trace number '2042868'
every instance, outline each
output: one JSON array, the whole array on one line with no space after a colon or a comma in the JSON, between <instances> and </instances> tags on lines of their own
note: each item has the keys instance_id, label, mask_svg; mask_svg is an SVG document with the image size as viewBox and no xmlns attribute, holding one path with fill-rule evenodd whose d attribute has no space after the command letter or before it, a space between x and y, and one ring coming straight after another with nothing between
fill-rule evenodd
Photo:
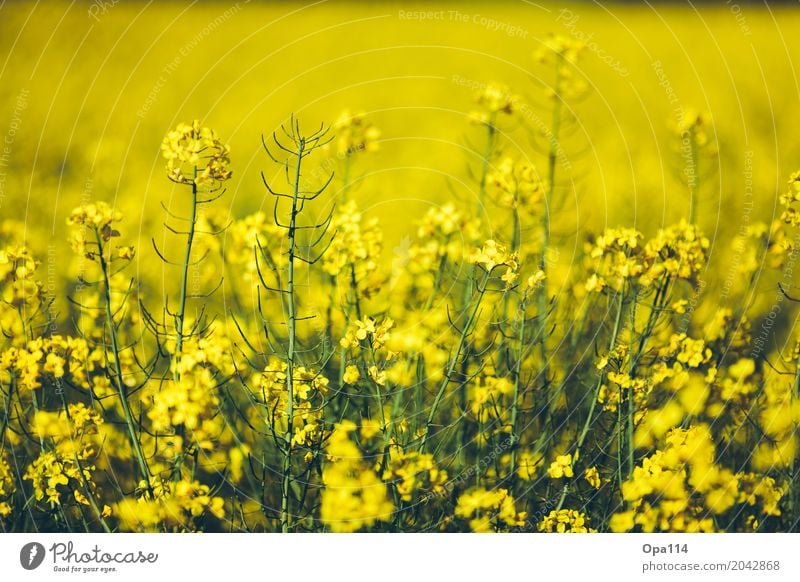
<instances>
[{"instance_id":1,"label":"number '2042868'","mask_svg":"<svg viewBox=\"0 0 800 582\"><path fill-rule=\"evenodd\" d=\"M729 562L729 571L776 571L780 570L780 562L777 560L733 560Z\"/></svg>"}]
</instances>

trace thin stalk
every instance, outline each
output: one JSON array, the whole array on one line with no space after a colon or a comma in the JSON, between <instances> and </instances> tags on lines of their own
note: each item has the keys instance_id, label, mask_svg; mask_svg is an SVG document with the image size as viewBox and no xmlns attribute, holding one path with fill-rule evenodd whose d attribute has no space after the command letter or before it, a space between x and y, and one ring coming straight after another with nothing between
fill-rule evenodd
<instances>
[{"instance_id":1,"label":"thin stalk","mask_svg":"<svg viewBox=\"0 0 800 582\"><path fill-rule=\"evenodd\" d=\"M466 323L461 332L455 354L449 363L444 377L437 392L426 422L424 434L420 446L420 454L424 451L426 445L430 434L430 430L437 411L447 387L451 381L461 354L467 341L468 336L473 325L485 293L490 274L487 271L482 282L478 289L478 295L472 310Z\"/></svg>"},{"instance_id":2,"label":"thin stalk","mask_svg":"<svg viewBox=\"0 0 800 582\"><path fill-rule=\"evenodd\" d=\"M479 192L477 210L477 216L479 219L484 207L484 202L486 191L486 183L491 163L491 159L494 147L496 129L495 125L497 113L493 111L487 123L487 138L482 160L481 173L479 181ZM472 284L472 279L469 277L465 283L462 295L462 302L466 311L469 299L473 293Z\"/></svg>"},{"instance_id":3,"label":"thin stalk","mask_svg":"<svg viewBox=\"0 0 800 582\"><path fill-rule=\"evenodd\" d=\"M384 439L384 444L383 453L380 466L382 471L387 465L388 461L388 451L389 429L383 404L383 396L381 392L381 386L376 379L370 378L374 386L376 403L378 408L380 419L380 429ZM372 338L369 339L371 365L377 367L377 362L375 356L375 350Z\"/></svg>"},{"instance_id":4,"label":"thin stalk","mask_svg":"<svg viewBox=\"0 0 800 582\"><path fill-rule=\"evenodd\" d=\"M699 170L698 166L699 162L699 156L698 147L695 139L691 138L691 149L692 175L690 178L690 209L689 224L695 224L697 219L697 213L699 193Z\"/></svg>"},{"instance_id":5,"label":"thin stalk","mask_svg":"<svg viewBox=\"0 0 800 582\"><path fill-rule=\"evenodd\" d=\"M0 417L0 454L5 453L6 443L5 432L7 427L10 423L10 414L12 407L12 401L14 393L15 383L15 376L11 375L9 383L8 396L4 391L0 390L0 394L2 394L3 398L0 402L5 413L1 419ZM22 406L21 399L20 401L20 406Z\"/></svg>"},{"instance_id":6,"label":"thin stalk","mask_svg":"<svg viewBox=\"0 0 800 582\"><path fill-rule=\"evenodd\" d=\"M511 245L510 251L513 256L517 256L519 252L521 241L521 229L520 218L518 208L514 208L512 213L513 219ZM508 314L510 303L510 292L506 291L503 296L502 313L499 324L504 327L508 321ZM498 349L498 353L503 354L505 342L506 334L502 333L500 339ZM511 372L511 364L506 357L506 366Z\"/></svg>"},{"instance_id":7,"label":"thin stalk","mask_svg":"<svg viewBox=\"0 0 800 582\"><path fill-rule=\"evenodd\" d=\"M91 489L88 481L84 475L84 470L78 458L77 454L74 455L74 460L81 474L81 484L84 490L85 495L89 501L91 507L102 527L105 533L112 533L112 531L104 517L94 494Z\"/></svg>"},{"instance_id":8,"label":"thin stalk","mask_svg":"<svg viewBox=\"0 0 800 582\"><path fill-rule=\"evenodd\" d=\"M632 474L634 465L633 427L634 423L633 418L636 411L635 398L635 394L633 388L628 396L626 410L625 427L626 459L626 478L630 478ZM637 293L634 290L630 315L631 338L629 352L633 353L633 339L635 334ZM629 362L629 375L632 379L636 371L640 355L637 355L636 359L631 358Z\"/></svg>"},{"instance_id":9,"label":"thin stalk","mask_svg":"<svg viewBox=\"0 0 800 582\"><path fill-rule=\"evenodd\" d=\"M344 310L344 332L346 332L350 324L351 319L354 309L357 320L362 320L362 314L359 296L358 283L355 272L355 265L350 265L350 283L348 291L348 296ZM347 354L348 347L340 346L339 384L340 388L344 386L344 376L346 368Z\"/></svg>"},{"instance_id":10,"label":"thin stalk","mask_svg":"<svg viewBox=\"0 0 800 582\"><path fill-rule=\"evenodd\" d=\"M195 232L198 202L197 201L197 188L196 181L192 180L192 190L191 207L188 233L182 269L181 284L178 311L176 315L176 330L175 363L174 380L177 384L181 380L180 363L184 337L185 314L187 299L188 275L189 267L191 260L191 253ZM194 170L195 179L197 175L197 167Z\"/></svg>"},{"instance_id":11,"label":"thin stalk","mask_svg":"<svg viewBox=\"0 0 800 582\"><path fill-rule=\"evenodd\" d=\"M138 465L139 474L146 484L146 488L150 491L150 472L143 449L136 434L135 424L128 400L127 389L123 381L123 374L116 328L113 317L111 290L108 265L106 261L100 233L95 229L95 235L99 251L98 255L103 276L106 317L108 321L115 372L113 376L113 381L119 395L129 438L131 442L132 449Z\"/></svg>"},{"instance_id":12,"label":"thin stalk","mask_svg":"<svg viewBox=\"0 0 800 582\"><path fill-rule=\"evenodd\" d=\"M562 58L559 54L556 59L556 79L554 89L554 101L551 124L551 133L549 141L548 164L548 180L544 212L542 214L542 245L539 268L547 275L547 253L551 237L550 210L554 198L561 120L561 109L562 105L561 90L561 74ZM545 388L549 383L549 366L547 346L547 287L546 283L540 287L538 292L539 342L542 361L542 373Z\"/></svg>"},{"instance_id":13,"label":"thin stalk","mask_svg":"<svg viewBox=\"0 0 800 582\"><path fill-rule=\"evenodd\" d=\"M481 415L483 410L478 411L477 428L477 432L475 440L476 452L474 463L475 483L474 482L475 487L479 487L481 478L481 443L482 433L484 429L484 424Z\"/></svg>"},{"instance_id":14,"label":"thin stalk","mask_svg":"<svg viewBox=\"0 0 800 582\"><path fill-rule=\"evenodd\" d=\"M345 158L343 170L343 184L341 193L340 197L343 202L346 202L348 193L351 185L350 180L350 176L352 159L350 154L346 154Z\"/></svg>"},{"instance_id":15,"label":"thin stalk","mask_svg":"<svg viewBox=\"0 0 800 582\"><path fill-rule=\"evenodd\" d=\"M477 211L479 216L483 209L486 189L486 181L488 174L493 151L496 131L495 125L497 113L493 111L487 123L487 138L486 145L482 159L481 175L480 177L478 206Z\"/></svg>"},{"instance_id":16,"label":"thin stalk","mask_svg":"<svg viewBox=\"0 0 800 582\"><path fill-rule=\"evenodd\" d=\"M281 529L285 534L289 531L291 524L290 490L292 485L291 462L294 413L294 397L293 376L295 360L296 326L295 298L294 289L294 264L296 248L296 221L299 210L298 206L300 185L301 165L305 147L305 138L300 138L297 145L297 162L293 189L291 214L288 232L288 240L287 291L288 339L286 384L287 396L287 428L284 437L284 444L285 448L282 471L283 475L281 493Z\"/></svg>"},{"instance_id":17,"label":"thin stalk","mask_svg":"<svg viewBox=\"0 0 800 582\"><path fill-rule=\"evenodd\" d=\"M423 308L422 313L428 313L433 306L434 300L440 289L447 260L446 252L442 256L438 265L438 269L435 274L433 288L427 299ZM415 382L415 389L414 402L422 402L425 384L424 379ZM412 352L409 357L406 367L406 372L410 372L412 365L416 365L419 369L420 358L421 354L417 352ZM449 241L449 237L445 239L445 248ZM418 428L418 424L415 420L415 429Z\"/></svg>"},{"instance_id":18,"label":"thin stalk","mask_svg":"<svg viewBox=\"0 0 800 582\"><path fill-rule=\"evenodd\" d=\"M355 268L352 264L350 276L351 280L349 293L352 293L353 300L348 299L346 307L344 311L344 330L346 334L352 313L352 308L355 304L357 311L357 318L361 320L360 309L360 304L358 298L358 286L355 274ZM343 184L340 196L343 202L346 202L348 193L350 188L350 176L352 161L350 154L345 156L343 171ZM339 383L340 390L344 385L344 375L346 367L346 361L347 347L340 347Z\"/></svg>"},{"instance_id":19,"label":"thin stalk","mask_svg":"<svg viewBox=\"0 0 800 582\"><path fill-rule=\"evenodd\" d=\"M178 311L176 315L176 338L174 360L173 380L176 385L180 383L182 377L182 373L180 365L182 354L184 338L185 316L188 291L188 275L197 217L197 187L196 183L197 169L195 166L193 180L191 186L192 193L189 226L182 269ZM176 457L174 466L172 470L172 476L174 480L181 480L181 467L185 457L183 453ZM176 428L176 433L183 439L185 435L185 428L181 425Z\"/></svg>"},{"instance_id":20,"label":"thin stalk","mask_svg":"<svg viewBox=\"0 0 800 582\"><path fill-rule=\"evenodd\" d=\"M604 378L603 371L599 371L598 378L593 392L588 414L577 440L574 454L579 455L594 419L594 413ZM618 296L619 301L611 337L609 341L608 353L610 353L615 349L620 330L623 315L625 288L624 283L622 291ZM556 510L561 510L566 496L567 488L565 487L560 498L560 500Z\"/></svg>"},{"instance_id":21,"label":"thin stalk","mask_svg":"<svg viewBox=\"0 0 800 582\"><path fill-rule=\"evenodd\" d=\"M510 472L509 477L510 482L509 488L513 493L513 485L516 479L517 445L519 438L517 431L520 385L525 347L525 317L526 299L524 296L519 306L518 311L519 322L518 323L518 351L513 374L514 381L512 406L510 414L511 432Z\"/></svg>"}]
</instances>

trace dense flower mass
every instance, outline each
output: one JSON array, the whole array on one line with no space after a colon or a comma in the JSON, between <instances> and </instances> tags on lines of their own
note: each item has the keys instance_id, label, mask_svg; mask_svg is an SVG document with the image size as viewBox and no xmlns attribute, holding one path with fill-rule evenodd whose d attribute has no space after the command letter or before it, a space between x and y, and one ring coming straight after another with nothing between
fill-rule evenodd
<instances>
[{"instance_id":1,"label":"dense flower mass","mask_svg":"<svg viewBox=\"0 0 800 582\"><path fill-rule=\"evenodd\" d=\"M360 450L351 437L356 428L354 424L348 422L336 425L326 446L329 462L322 477L325 487L321 499L320 520L334 532L351 532L389 520L395 507L388 496L388 488L375 471L363 458Z\"/></svg>"},{"instance_id":2,"label":"dense flower mass","mask_svg":"<svg viewBox=\"0 0 800 582\"><path fill-rule=\"evenodd\" d=\"M468 521L471 531L481 533L503 531L516 527L525 526L526 513L517 511L515 507L515 501L506 489L500 489L488 490L479 488L467 491L459 497L455 512L457 517Z\"/></svg>"}]
</instances>

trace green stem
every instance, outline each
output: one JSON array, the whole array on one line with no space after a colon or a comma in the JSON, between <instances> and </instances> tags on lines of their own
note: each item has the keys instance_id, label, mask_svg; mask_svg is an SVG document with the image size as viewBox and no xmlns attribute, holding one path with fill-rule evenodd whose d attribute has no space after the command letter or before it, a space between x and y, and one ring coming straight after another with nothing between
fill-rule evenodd
<instances>
[{"instance_id":1,"label":"green stem","mask_svg":"<svg viewBox=\"0 0 800 582\"><path fill-rule=\"evenodd\" d=\"M350 181L351 163L352 159L350 154L347 154L345 158L343 170L343 183L342 190L340 196L342 202L347 202L347 195L351 186Z\"/></svg>"},{"instance_id":2,"label":"green stem","mask_svg":"<svg viewBox=\"0 0 800 582\"><path fill-rule=\"evenodd\" d=\"M188 275L197 217L197 188L196 181L192 180L192 191L191 208L190 215L189 228L182 269L181 284L178 311L176 315L176 334L174 382L179 383L181 378L180 365L181 355L183 347L184 335L185 315L188 291ZM194 173L196 178L197 172L196 167Z\"/></svg>"},{"instance_id":3,"label":"green stem","mask_svg":"<svg viewBox=\"0 0 800 582\"><path fill-rule=\"evenodd\" d=\"M556 61L556 78L554 90L554 101L551 124L551 133L549 141L548 164L548 179L545 206L542 216L542 246L539 266L543 273L547 274L547 254L550 242L551 231L550 214L554 196L560 132L562 99L561 94L561 74L562 58L559 54ZM539 341L542 363L542 374L545 388L549 385L549 366L547 346L547 286L546 281L541 286L538 293Z\"/></svg>"},{"instance_id":4,"label":"green stem","mask_svg":"<svg viewBox=\"0 0 800 582\"><path fill-rule=\"evenodd\" d=\"M603 383L604 377L602 369L598 374L598 378L593 392L588 414L577 440L575 448L574 455L579 455L589 431L593 423L595 410ZM617 310L611 337L609 341L608 351L609 355L615 349L621 326L624 305L625 287L623 283L623 288L618 297L619 302ZM565 487L556 510L560 510L562 508L566 495L567 488Z\"/></svg>"},{"instance_id":5,"label":"green stem","mask_svg":"<svg viewBox=\"0 0 800 582\"><path fill-rule=\"evenodd\" d=\"M520 386L525 347L525 319L526 299L524 296L518 308L518 333L519 337L517 358L515 364L513 375L514 380L513 395L513 399L510 416L511 430L510 437L511 441L509 485L509 490L513 493L513 488L516 478L516 468L519 437L517 431Z\"/></svg>"},{"instance_id":6,"label":"green stem","mask_svg":"<svg viewBox=\"0 0 800 582\"><path fill-rule=\"evenodd\" d=\"M178 310L176 316L176 337L175 352L173 357L174 363L173 380L176 385L180 383L182 378L181 361L184 338L185 318L188 290L188 275L197 218L197 187L196 182L197 170L195 166L194 171L194 178L191 184L192 197L188 232L182 268ZM175 462L172 472L173 479L177 481L181 479L181 468L186 454L182 453L176 456ZM184 440L185 434L185 426L176 426L176 434Z\"/></svg>"},{"instance_id":7,"label":"green stem","mask_svg":"<svg viewBox=\"0 0 800 582\"><path fill-rule=\"evenodd\" d=\"M484 276L482 283L479 287L478 291L478 295L467 322L461 332L455 353L449 363L432 405L426 422L425 429L420 446L419 453L423 452L429 438L430 430L437 411L447 387L451 381L461 354L467 341L468 336L473 325L485 293L490 274L488 271Z\"/></svg>"},{"instance_id":8,"label":"green stem","mask_svg":"<svg viewBox=\"0 0 800 582\"><path fill-rule=\"evenodd\" d=\"M103 275L106 318L108 322L115 371L112 379L119 395L129 438L138 466L140 477L145 481L147 490L151 492L150 477L151 473L147 464L146 458L136 433L135 424L128 400L127 389L123 380L123 374L116 328L113 318L111 287L109 275L109 268L105 258L102 240L99 232L95 229L95 235L98 248L98 253L101 269Z\"/></svg>"},{"instance_id":9,"label":"green stem","mask_svg":"<svg viewBox=\"0 0 800 582\"><path fill-rule=\"evenodd\" d=\"M697 213L699 193L699 156L698 147L694 137L691 138L691 145L692 175L690 178L690 213L689 220L690 224L695 224L697 219Z\"/></svg>"},{"instance_id":10,"label":"green stem","mask_svg":"<svg viewBox=\"0 0 800 582\"><path fill-rule=\"evenodd\" d=\"M636 410L635 393L632 388L627 400L626 413L625 438L627 457L626 465L627 469L625 478L630 479L633 472L634 464L634 454L633 435L634 417ZM634 292L630 314L631 340L631 353L633 345L633 338L635 333L636 315L636 292ZM633 379L638 363L639 357L638 354L636 360L630 359L629 376Z\"/></svg>"},{"instance_id":11,"label":"green stem","mask_svg":"<svg viewBox=\"0 0 800 582\"><path fill-rule=\"evenodd\" d=\"M486 181L488 174L493 150L496 131L495 125L497 113L493 112L490 117L487 123L487 141L482 160L481 174L479 186L479 196L477 212L479 216L483 209L486 189Z\"/></svg>"},{"instance_id":12,"label":"green stem","mask_svg":"<svg viewBox=\"0 0 800 582\"><path fill-rule=\"evenodd\" d=\"M521 238L520 229L521 228L518 208L514 208L512 213L513 219L511 246L511 255L518 256ZM505 326L508 321L508 314L511 294L508 290L503 294L502 316L500 320L500 325ZM505 345L506 333L501 333L498 348L498 353L503 354ZM506 356L506 366L511 372L511 364Z\"/></svg>"},{"instance_id":13,"label":"green stem","mask_svg":"<svg viewBox=\"0 0 800 582\"><path fill-rule=\"evenodd\" d=\"M295 178L293 186L292 205L288 236L289 247L288 251L287 282L288 341L286 386L287 394L287 428L284 437L284 445L285 449L282 469L283 473L281 493L281 530L285 533L289 531L291 524L290 489L292 485L291 464L294 411L294 389L293 384L295 357L296 329L295 299L294 288L294 264L296 248L296 221L299 210L298 206L300 187L301 165L305 147L305 139L299 138L296 156L297 160Z\"/></svg>"}]
</instances>

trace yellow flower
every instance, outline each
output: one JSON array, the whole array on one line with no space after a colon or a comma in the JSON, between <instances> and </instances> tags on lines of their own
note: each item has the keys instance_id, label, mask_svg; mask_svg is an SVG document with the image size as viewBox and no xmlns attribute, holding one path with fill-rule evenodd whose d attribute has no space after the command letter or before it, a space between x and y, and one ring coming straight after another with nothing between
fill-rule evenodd
<instances>
[{"instance_id":1,"label":"yellow flower","mask_svg":"<svg viewBox=\"0 0 800 582\"><path fill-rule=\"evenodd\" d=\"M537 270L533 275L529 276L526 282L526 290L531 291L541 287L546 278L545 272L541 270Z\"/></svg>"},{"instance_id":2,"label":"yellow flower","mask_svg":"<svg viewBox=\"0 0 800 582\"><path fill-rule=\"evenodd\" d=\"M381 432L381 425L378 421L370 419L364 419L361 424L360 434L361 438L367 441L371 439L375 436Z\"/></svg>"},{"instance_id":3,"label":"yellow flower","mask_svg":"<svg viewBox=\"0 0 800 582\"><path fill-rule=\"evenodd\" d=\"M601 487L602 482L597 467L590 467L585 470L584 474L584 478L593 488L598 489Z\"/></svg>"},{"instance_id":4,"label":"yellow flower","mask_svg":"<svg viewBox=\"0 0 800 582\"><path fill-rule=\"evenodd\" d=\"M634 520L635 512L631 510L632 511L627 511L613 514L609 520L609 529L615 533L622 533L627 532L633 529L635 524Z\"/></svg>"},{"instance_id":5,"label":"yellow flower","mask_svg":"<svg viewBox=\"0 0 800 582\"><path fill-rule=\"evenodd\" d=\"M572 478L574 475L572 464L573 460L571 453L564 455L558 455L554 461L550 465L547 470L548 476L553 479L565 478Z\"/></svg>"},{"instance_id":6,"label":"yellow flower","mask_svg":"<svg viewBox=\"0 0 800 582\"><path fill-rule=\"evenodd\" d=\"M345 369L343 376L343 380L346 384L353 385L357 383L360 378L360 374L357 366L353 365L348 365Z\"/></svg>"},{"instance_id":7,"label":"yellow flower","mask_svg":"<svg viewBox=\"0 0 800 582\"><path fill-rule=\"evenodd\" d=\"M380 386L384 386L386 382L386 372L378 369L378 367L373 365L369 367L367 371L370 378L375 383Z\"/></svg>"}]
</instances>

